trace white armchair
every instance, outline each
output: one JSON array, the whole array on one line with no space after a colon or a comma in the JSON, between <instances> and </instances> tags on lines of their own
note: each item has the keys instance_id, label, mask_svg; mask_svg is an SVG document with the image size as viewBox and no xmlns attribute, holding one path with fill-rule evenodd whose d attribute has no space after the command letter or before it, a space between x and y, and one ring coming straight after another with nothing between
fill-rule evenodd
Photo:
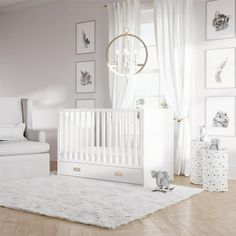
<instances>
[{"instance_id":1,"label":"white armchair","mask_svg":"<svg viewBox=\"0 0 236 236\"><path fill-rule=\"evenodd\" d=\"M25 123L26 127L24 135L26 139L16 140L10 140L0 141L0 181L11 180L20 178L24 178L45 176L49 176L50 171L49 168L49 145L46 141L45 134L43 131L33 130L32 127L32 102L28 99L0 97L0 108L1 112L0 117L0 125L14 125L22 123Z\"/></svg>"}]
</instances>

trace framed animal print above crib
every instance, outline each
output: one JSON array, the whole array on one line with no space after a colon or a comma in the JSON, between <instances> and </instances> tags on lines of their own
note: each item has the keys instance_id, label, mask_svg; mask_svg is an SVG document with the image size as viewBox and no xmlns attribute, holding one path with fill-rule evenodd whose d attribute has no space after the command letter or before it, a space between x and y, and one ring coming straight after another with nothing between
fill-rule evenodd
<instances>
[{"instance_id":1,"label":"framed animal print above crib","mask_svg":"<svg viewBox=\"0 0 236 236\"><path fill-rule=\"evenodd\" d=\"M94 93L95 91L95 61L93 60L89 60L91 61L84 61L76 62L76 93Z\"/></svg>"},{"instance_id":2,"label":"framed animal print above crib","mask_svg":"<svg viewBox=\"0 0 236 236\"><path fill-rule=\"evenodd\" d=\"M81 54L94 53L95 51L95 20L90 20L92 21L81 22L76 24L76 55Z\"/></svg>"}]
</instances>

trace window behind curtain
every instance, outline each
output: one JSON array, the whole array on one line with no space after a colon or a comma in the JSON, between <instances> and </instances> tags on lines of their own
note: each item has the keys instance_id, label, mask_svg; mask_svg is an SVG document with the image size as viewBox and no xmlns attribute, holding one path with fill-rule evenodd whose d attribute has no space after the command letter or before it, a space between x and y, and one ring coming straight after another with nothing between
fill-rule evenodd
<instances>
[{"instance_id":1,"label":"window behind curtain","mask_svg":"<svg viewBox=\"0 0 236 236\"><path fill-rule=\"evenodd\" d=\"M137 84L135 96L135 103L137 108L143 108L141 107L150 108L159 108L161 103L163 103L164 99L161 85L159 75L159 70L157 57L156 52L155 30L154 29L154 10L149 8L150 9L143 9L141 13L141 28L140 37L145 43L148 49L148 60L146 65L142 72L137 75ZM145 55L143 56L144 50L140 50L140 56L142 59Z\"/></svg>"}]
</instances>

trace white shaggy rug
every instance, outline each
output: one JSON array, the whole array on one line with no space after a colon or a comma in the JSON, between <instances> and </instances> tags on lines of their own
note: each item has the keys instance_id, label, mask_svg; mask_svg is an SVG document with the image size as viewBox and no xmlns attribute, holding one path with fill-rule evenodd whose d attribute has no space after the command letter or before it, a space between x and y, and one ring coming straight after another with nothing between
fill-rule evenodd
<instances>
[{"instance_id":1,"label":"white shaggy rug","mask_svg":"<svg viewBox=\"0 0 236 236\"><path fill-rule=\"evenodd\" d=\"M153 192L140 186L118 183L72 177L54 176L32 179L26 179L8 182L0 183L0 205L11 208L24 210L49 216L62 218L67 220L109 228L115 228L121 225L143 217L160 209L164 208L201 192L201 189L191 188L180 186L176 186L172 192L165 193L157 192Z\"/></svg>"}]
</instances>

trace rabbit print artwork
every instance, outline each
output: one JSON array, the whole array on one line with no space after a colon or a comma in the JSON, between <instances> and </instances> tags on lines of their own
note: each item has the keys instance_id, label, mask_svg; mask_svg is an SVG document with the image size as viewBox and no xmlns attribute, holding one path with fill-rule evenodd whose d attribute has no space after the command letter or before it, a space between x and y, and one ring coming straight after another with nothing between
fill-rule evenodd
<instances>
[{"instance_id":1,"label":"rabbit print artwork","mask_svg":"<svg viewBox=\"0 0 236 236\"><path fill-rule=\"evenodd\" d=\"M79 71L81 72L81 76L80 81L81 81L81 85L85 85L92 84L91 77L92 77L88 71Z\"/></svg>"},{"instance_id":2,"label":"rabbit print artwork","mask_svg":"<svg viewBox=\"0 0 236 236\"><path fill-rule=\"evenodd\" d=\"M227 112L222 111L218 111L214 118L213 119L213 127L215 127L228 128L229 124L229 118L227 114Z\"/></svg>"}]
</instances>

